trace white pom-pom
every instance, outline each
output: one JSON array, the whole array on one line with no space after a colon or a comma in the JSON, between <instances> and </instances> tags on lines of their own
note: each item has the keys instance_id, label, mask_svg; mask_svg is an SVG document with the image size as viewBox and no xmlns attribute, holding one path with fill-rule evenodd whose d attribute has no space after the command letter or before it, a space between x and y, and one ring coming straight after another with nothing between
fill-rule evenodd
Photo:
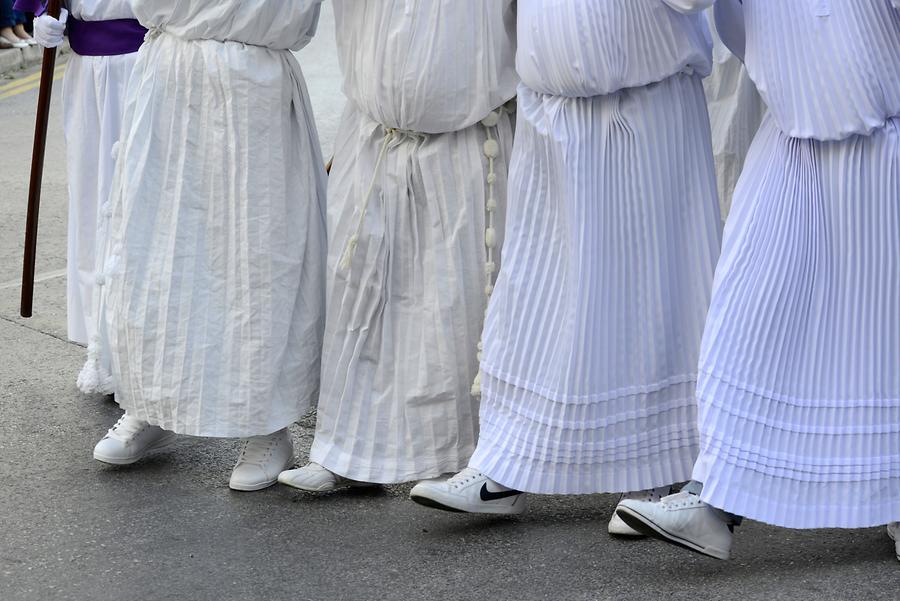
<instances>
[{"instance_id":1,"label":"white pom-pom","mask_svg":"<svg viewBox=\"0 0 900 601\"><path fill-rule=\"evenodd\" d=\"M494 127L499 123L499 113L496 111L491 111L481 122L482 125L489 128Z\"/></svg>"},{"instance_id":2,"label":"white pom-pom","mask_svg":"<svg viewBox=\"0 0 900 601\"><path fill-rule=\"evenodd\" d=\"M492 139L489 139L484 142L483 148L483 152L486 157L491 158L496 158L499 154L499 145L497 141Z\"/></svg>"},{"instance_id":3,"label":"white pom-pom","mask_svg":"<svg viewBox=\"0 0 900 601\"><path fill-rule=\"evenodd\" d=\"M482 389L481 388L481 372L479 371L474 380L471 388L471 392L472 396L479 397L481 396Z\"/></svg>"},{"instance_id":4,"label":"white pom-pom","mask_svg":"<svg viewBox=\"0 0 900 601\"><path fill-rule=\"evenodd\" d=\"M486 179L487 183L492 184L496 182L496 174L492 173L488 174Z\"/></svg>"},{"instance_id":5,"label":"white pom-pom","mask_svg":"<svg viewBox=\"0 0 900 601\"><path fill-rule=\"evenodd\" d=\"M494 286L490 284L488 284L485 288L485 293L487 297L491 296L494 290Z\"/></svg>"},{"instance_id":6,"label":"white pom-pom","mask_svg":"<svg viewBox=\"0 0 900 601\"><path fill-rule=\"evenodd\" d=\"M491 197L492 198L489 198L487 202L486 207L489 212L492 212L496 210L498 206L497 202L495 198Z\"/></svg>"},{"instance_id":7,"label":"white pom-pom","mask_svg":"<svg viewBox=\"0 0 900 601\"><path fill-rule=\"evenodd\" d=\"M496 231L494 227L490 227L485 230L485 245L489 248L496 248Z\"/></svg>"}]
</instances>

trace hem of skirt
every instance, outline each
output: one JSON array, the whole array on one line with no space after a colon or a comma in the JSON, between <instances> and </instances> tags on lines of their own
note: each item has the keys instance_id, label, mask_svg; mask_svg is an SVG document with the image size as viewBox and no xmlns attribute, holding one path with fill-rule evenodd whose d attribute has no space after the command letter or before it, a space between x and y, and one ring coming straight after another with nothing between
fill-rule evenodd
<instances>
[{"instance_id":1,"label":"hem of skirt","mask_svg":"<svg viewBox=\"0 0 900 601\"><path fill-rule=\"evenodd\" d=\"M173 422L153 416L146 415L130 407L127 402L117 397L117 401L122 409L131 415L148 423L179 435L206 438L218 438L241 439L272 434L295 424L307 411L297 411L293 417L275 420L269 424L262 425L258 428L209 428L199 427L187 428Z\"/></svg>"},{"instance_id":2,"label":"hem of skirt","mask_svg":"<svg viewBox=\"0 0 900 601\"><path fill-rule=\"evenodd\" d=\"M702 500L712 506L734 515L774 526L795 529L841 528L850 529L876 527L900 520L900 499L893 502L872 507L866 506L865 499L857 499L858 502L827 506L811 504L791 504L774 502L770 496L761 497L750 495L743 491L738 494L733 489L729 491L727 486L718 484L715 478L706 478L701 495ZM734 480L736 475L727 479Z\"/></svg>"},{"instance_id":3,"label":"hem of skirt","mask_svg":"<svg viewBox=\"0 0 900 601\"><path fill-rule=\"evenodd\" d=\"M445 474L458 472L467 466L467 454L461 454L455 457L436 462L432 466L425 468L402 464L399 470L396 462L392 460L380 463L362 462L332 443L319 443L314 440L309 456L309 461L317 463L339 476L360 482L389 485L390 484L400 484L438 477ZM383 469L386 464L393 469Z\"/></svg>"},{"instance_id":4,"label":"hem of skirt","mask_svg":"<svg viewBox=\"0 0 900 601\"><path fill-rule=\"evenodd\" d=\"M758 386L752 385L735 378L721 374L715 367L709 368L701 367L699 371L701 377L698 382L698 396L700 389L705 388L705 381L711 379L747 393L773 400L781 403L799 407L836 408L871 407L887 407L900 406L900 398L838 399L804 398L777 392Z\"/></svg>"},{"instance_id":5,"label":"hem of skirt","mask_svg":"<svg viewBox=\"0 0 900 601\"><path fill-rule=\"evenodd\" d=\"M676 375L650 384L629 386L610 391L585 395L569 395L561 394L523 378L517 377L487 363L483 362L480 368L488 375L496 379L559 403L586 404L601 402L634 396L659 392L673 386L697 382L697 373L692 373Z\"/></svg>"},{"instance_id":6,"label":"hem of skirt","mask_svg":"<svg viewBox=\"0 0 900 601\"><path fill-rule=\"evenodd\" d=\"M573 463L558 464L552 469L546 469L536 472L528 467L528 474L519 466L533 462L527 458L511 454L482 438L468 465L479 471L503 486L524 492L536 494L559 494L572 495L606 493L623 493L665 486L690 480L694 462L698 452L696 444L679 447L659 453L652 459L644 458L640 461L626 461L626 463L663 466L655 472L628 477L637 471L634 465L624 468L603 463L591 465L586 476L583 472L585 464Z\"/></svg>"}]
</instances>

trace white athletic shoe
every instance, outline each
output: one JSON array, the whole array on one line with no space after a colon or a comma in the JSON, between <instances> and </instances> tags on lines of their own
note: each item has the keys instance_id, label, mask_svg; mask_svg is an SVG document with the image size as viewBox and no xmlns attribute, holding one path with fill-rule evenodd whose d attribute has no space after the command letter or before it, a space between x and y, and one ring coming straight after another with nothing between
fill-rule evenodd
<instances>
[{"instance_id":1,"label":"white athletic shoe","mask_svg":"<svg viewBox=\"0 0 900 601\"><path fill-rule=\"evenodd\" d=\"M93 455L94 459L105 463L117 465L125 465L135 463L144 457L151 451L160 449L170 445L176 439L176 434L133 417L126 412L94 447Z\"/></svg>"},{"instance_id":2,"label":"white athletic shoe","mask_svg":"<svg viewBox=\"0 0 900 601\"><path fill-rule=\"evenodd\" d=\"M491 514L522 514L526 509L526 494L500 485L475 469L468 467L448 479L438 479L422 481L415 485L411 491L410 498L417 503L432 508L455 512L461 512Z\"/></svg>"},{"instance_id":3,"label":"white athletic shoe","mask_svg":"<svg viewBox=\"0 0 900 601\"><path fill-rule=\"evenodd\" d=\"M269 435L252 437L243 441L243 448L230 477L229 486L232 490L245 491L257 491L268 487L276 483L279 473L293 463L293 446L287 429L283 429Z\"/></svg>"},{"instance_id":4,"label":"white athletic shoe","mask_svg":"<svg viewBox=\"0 0 900 601\"><path fill-rule=\"evenodd\" d=\"M356 487L368 487L379 486L375 483L361 482L345 478L332 472L318 463L310 462L305 467L283 471L278 475L278 482L291 487L310 492L329 492L343 488Z\"/></svg>"},{"instance_id":5,"label":"white athletic shoe","mask_svg":"<svg viewBox=\"0 0 900 601\"><path fill-rule=\"evenodd\" d=\"M895 551L898 561L900 561L900 522L894 522L887 525L887 534L895 544Z\"/></svg>"},{"instance_id":6,"label":"white athletic shoe","mask_svg":"<svg viewBox=\"0 0 900 601\"><path fill-rule=\"evenodd\" d=\"M658 502L663 497L671 494L671 486L665 486L656 488L626 493L621 496L616 509L626 500L632 500L652 502ZM608 525L608 533L613 535L631 537L642 537L645 535L632 528L622 520L614 510L613 514Z\"/></svg>"},{"instance_id":7,"label":"white athletic shoe","mask_svg":"<svg viewBox=\"0 0 900 601\"><path fill-rule=\"evenodd\" d=\"M725 513L701 501L699 495L683 491L678 493L664 497L659 502L650 502L634 500L623 500L617 508L616 513L630 526L640 532L712 557L725 560L730 558L733 535Z\"/></svg>"}]
</instances>

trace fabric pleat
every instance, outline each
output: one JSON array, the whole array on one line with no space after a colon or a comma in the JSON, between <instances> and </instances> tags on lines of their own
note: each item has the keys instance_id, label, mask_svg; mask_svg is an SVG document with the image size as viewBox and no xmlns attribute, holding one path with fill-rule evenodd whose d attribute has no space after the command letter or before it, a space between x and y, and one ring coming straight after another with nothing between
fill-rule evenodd
<instances>
[{"instance_id":1,"label":"fabric pleat","mask_svg":"<svg viewBox=\"0 0 900 601\"><path fill-rule=\"evenodd\" d=\"M89 346L88 357L78 379L78 388L85 393L113 393L110 361L107 345L102 335L98 282L98 272L102 270L107 239L106 216L115 165L112 149L119 138L125 99L126 84L136 62L136 53L127 55L86 57L73 55L68 63L63 88L64 125L67 153L69 203L67 269L67 307L68 337L72 340Z\"/></svg>"},{"instance_id":2,"label":"fabric pleat","mask_svg":"<svg viewBox=\"0 0 900 601\"><path fill-rule=\"evenodd\" d=\"M315 30L319 2L218 3L216 11L196 0L135 3L136 14L151 31L141 51L129 86L113 196L110 255L106 296L109 331L119 404L134 416L178 433L200 436L239 437L268 434L291 424L307 410L318 389L321 338L324 326L325 175L310 104L300 68L289 49L303 46Z\"/></svg>"},{"instance_id":3,"label":"fabric pleat","mask_svg":"<svg viewBox=\"0 0 900 601\"><path fill-rule=\"evenodd\" d=\"M894 119L870 135L858 135L839 141L801 140L784 134L773 115L765 120L749 155L728 223L701 354L698 390L701 455L693 476L704 483L703 500L730 512L786 527L867 527L900 519L900 120Z\"/></svg>"},{"instance_id":4,"label":"fabric pleat","mask_svg":"<svg viewBox=\"0 0 900 601\"><path fill-rule=\"evenodd\" d=\"M886 121L900 113L900 12L890 0L743 0L743 13L747 44L745 60L748 71L780 129L788 136L824 140L842 139L851 135L869 133L884 126Z\"/></svg>"},{"instance_id":5,"label":"fabric pleat","mask_svg":"<svg viewBox=\"0 0 900 601\"><path fill-rule=\"evenodd\" d=\"M699 344L720 242L720 222L707 112L700 76L684 72L650 85L586 99L543 95L520 85L516 141L512 163L504 263L488 311L482 367L486 374L479 444L470 464L506 486L538 493L583 493L639 490L687 479L697 451L694 391Z\"/></svg>"},{"instance_id":6,"label":"fabric pleat","mask_svg":"<svg viewBox=\"0 0 900 601\"><path fill-rule=\"evenodd\" d=\"M345 112L335 148L335 161L329 180L328 305L316 434L309 458L341 475L360 481L391 483L433 477L465 467L478 435L477 403L469 391L478 370L476 355L486 305L485 287L488 283L485 243L488 162L483 152L489 129L480 123L458 132L432 135L398 131L384 150L386 130L350 103ZM495 195L501 210L495 217L502 235L508 161L512 143L512 119L502 110L497 124L490 129L500 148L496 169ZM359 206L374 177L373 197L365 214L360 238L348 269L341 268L341 257L361 217Z\"/></svg>"},{"instance_id":7,"label":"fabric pleat","mask_svg":"<svg viewBox=\"0 0 900 601\"><path fill-rule=\"evenodd\" d=\"M520 0L517 5L518 41L516 68L524 84L534 92L567 97L591 97L658 82L679 72L695 72L705 77L711 71L710 34L702 14L685 15L678 12L661 0Z\"/></svg>"}]
</instances>

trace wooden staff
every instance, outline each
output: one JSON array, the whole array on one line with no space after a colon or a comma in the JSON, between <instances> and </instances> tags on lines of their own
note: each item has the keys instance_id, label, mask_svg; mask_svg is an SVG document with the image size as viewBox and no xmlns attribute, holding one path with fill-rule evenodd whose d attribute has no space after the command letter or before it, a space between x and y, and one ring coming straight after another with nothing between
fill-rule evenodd
<instances>
[{"instance_id":1,"label":"wooden staff","mask_svg":"<svg viewBox=\"0 0 900 601\"><path fill-rule=\"evenodd\" d=\"M39 208L49 115L56 56L56 48L45 48L43 54L43 58L38 100L26 220L24 259L20 311L21 317L31 318L33 304ZM60 15L60 0L49 0L46 13L57 20Z\"/></svg>"}]
</instances>

